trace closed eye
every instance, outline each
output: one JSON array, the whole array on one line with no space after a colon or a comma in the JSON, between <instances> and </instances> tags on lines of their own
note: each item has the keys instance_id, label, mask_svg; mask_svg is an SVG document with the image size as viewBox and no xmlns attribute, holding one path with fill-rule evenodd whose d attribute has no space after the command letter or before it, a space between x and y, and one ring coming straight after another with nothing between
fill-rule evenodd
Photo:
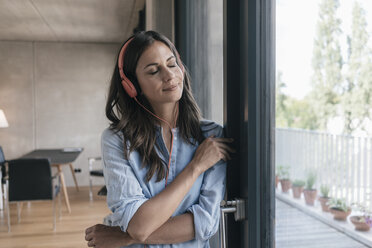
<instances>
[{"instance_id":1,"label":"closed eye","mask_svg":"<svg viewBox=\"0 0 372 248\"><path fill-rule=\"evenodd\" d=\"M158 70L149 72L149 74L154 75L159 72L159 68ZM167 66L171 68L173 68L178 66L175 64L171 64Z\"/></svg>"}]
</instances>

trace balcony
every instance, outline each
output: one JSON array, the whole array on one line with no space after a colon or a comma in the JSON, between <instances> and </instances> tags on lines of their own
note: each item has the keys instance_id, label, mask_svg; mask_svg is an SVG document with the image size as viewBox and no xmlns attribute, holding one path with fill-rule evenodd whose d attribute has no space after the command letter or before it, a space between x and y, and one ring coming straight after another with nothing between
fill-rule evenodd
<instances>
[{"instance_id":1,"label":"balcony","mask_svg":"<svg viewBox=\"0 0 372 248\"><path fill-rule=\"evenodd\" d=\"M276 133L276 165L288 166L290 180L301 179L305 181L308 171L315 171L317 176L315 187L319 190L320 185L327 185L330 189L330 197L343 198L347 204L357 203L371 209L372 204L370 194L371 190L372 144L372 137L358 137L339 135L296 129L287 129L277 128ZM306 205L302 194L300 199L293 198L291 190L283 194L279 183L276 193L276 248L305 247L328 247L348 247L352 248L363 247L372 247L372 231L363 232L355 230L349 219L342 221L334 220L331 213L323 212L318 201L312 206ZM357 213L354 209L350 216Z\"/></svg>"}]
</instances>

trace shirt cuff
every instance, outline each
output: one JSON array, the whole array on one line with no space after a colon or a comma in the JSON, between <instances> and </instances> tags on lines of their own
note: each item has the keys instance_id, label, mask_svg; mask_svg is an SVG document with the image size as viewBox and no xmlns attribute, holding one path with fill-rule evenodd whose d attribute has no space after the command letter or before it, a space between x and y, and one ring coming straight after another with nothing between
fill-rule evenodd
<instances>
[{"instance_id":1,"label":"shirt cuff","mask_svg":"<svg viewBox=\"0 0 372 248\"><path fill-rule=\"evenodd\" d=\"M198 204L194 204L196 205L191 206L187 211L192 213L193 214L195 233L195 239L198 240L206 241L210 239L218 230L219 222L219 212L218 215L213 217L205 210Z\"/></svg>"},{"instance_id":2,"label":"shirt cuff","mask_svg":"<svg viewBox=\"0 0 372 248\"><path fill-rule=\"evenodd\" d=\"M126 232L130 221L141 205L149 199L139 199L135 201L126 205L124 211L120 211L118 208L110 217L110 224L113 226L120 226L121 230L124 232Z\"/></svg>"}]
</instances>

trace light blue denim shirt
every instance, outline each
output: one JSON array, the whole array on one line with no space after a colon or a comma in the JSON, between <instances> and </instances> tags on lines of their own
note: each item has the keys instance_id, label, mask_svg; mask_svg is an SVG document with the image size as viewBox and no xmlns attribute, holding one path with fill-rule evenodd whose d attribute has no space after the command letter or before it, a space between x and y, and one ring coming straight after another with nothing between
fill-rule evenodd
<instances>
[{"instance_id":1,"label":"light blue denim shirt","mask_svg":"<svg viewBox=\"0 0 372 248\"><path fill-rule=\"evenodd\" d=\"M102 151L104 166L104 176L107 189L107 203L109 208L112 212L106 219L106 224L114 226L120 226L123 231L127 230L128 224L135 213L142 204L162 191L165 186L165 180L156 183L156 174L148 183L145 179L147 169L142 167L140 155L135 151L130 154L127 161L124 157L124 151L123 136L121 132L117 133L107 128L102 135ZM223 198L225 190L226 167L226 163L222 160L199 176L189 191L172 216L176 216L189 212L193 213L195 229L195 239L188 242L180 243L169 245L147 245L147 247L156 248L164 247L185 248L209 248L209 238L218 231L220 212L220 203ZM178 132L178 127L172 130L174 134L173 151L171 157L171 163L168 178L168 184L172 182L175 178L189 163L193 157L198 145L192 145L184 141L180 136ZM223 137L222 126L210 121L202 121L201 126L204 136L208 137L213 134L217 137ZM162 137L162 129L158 126L157 133L157 140L159 147L157 152L161 159L167 162L169 161L169 154ZM134 247L143 248L144 245L137 244L129 247Z\"/></svg>"}]
</instances>

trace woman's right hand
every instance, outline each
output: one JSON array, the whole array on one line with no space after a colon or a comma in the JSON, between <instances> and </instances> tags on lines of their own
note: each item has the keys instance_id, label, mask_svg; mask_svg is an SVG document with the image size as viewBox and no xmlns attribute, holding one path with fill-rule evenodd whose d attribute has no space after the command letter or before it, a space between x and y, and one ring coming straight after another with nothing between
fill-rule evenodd
<instances>
[{"instance_id":1,"label":"woman's right hand","mask_svg":"<svg viewBox=\"0 0 372 248\"><path fill-rule=\"evenodd\" d=\"M192 160L193 164L198 167L196 168L202 173L207 170L215 164L221 159L225 161L230 160L231 158L229 153L233 153L236 151L225 143L232 143L234 139L230 138L216 138L212 135L204 140L199 146L196 151Z\"/></svg>"}]
</instances>

